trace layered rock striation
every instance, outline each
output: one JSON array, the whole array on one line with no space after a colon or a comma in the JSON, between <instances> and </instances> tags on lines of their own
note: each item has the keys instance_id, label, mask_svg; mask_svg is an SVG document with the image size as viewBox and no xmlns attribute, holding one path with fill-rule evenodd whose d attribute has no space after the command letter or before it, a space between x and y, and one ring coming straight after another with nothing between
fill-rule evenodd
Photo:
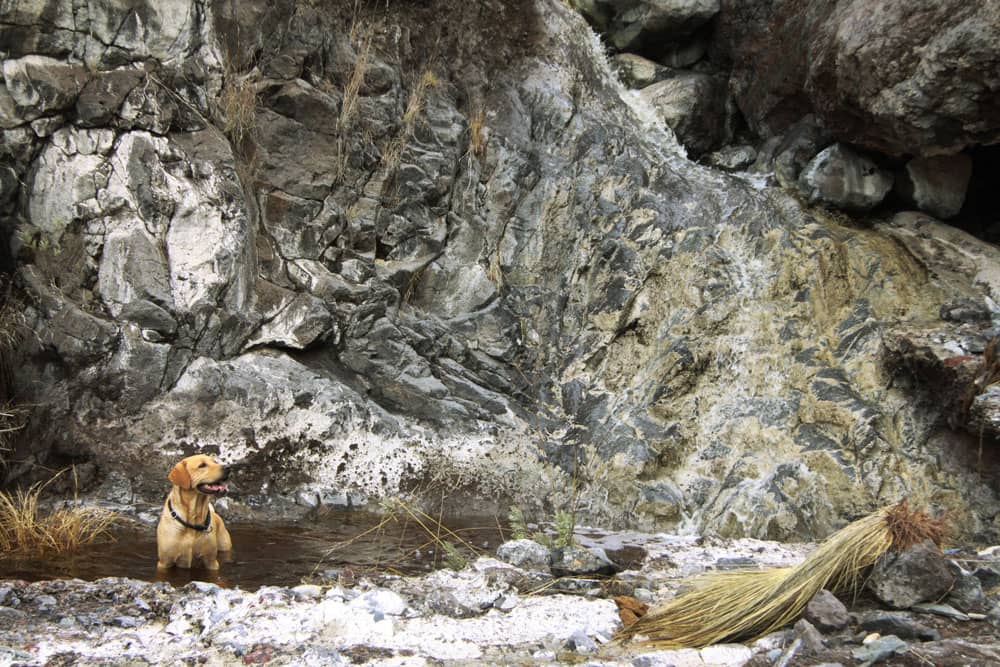
<instances>
[{"instance_id":1,"label":"layered rock striation","mask_svg":"<svg viewBox=\"0 0 1000 667\"><path fill-rule=\"evenodd\" d=\"M125 496L146 502L163 493L163 474L180 454L204 449L245 465L238 479L239 500L272 511L303 490L371 498L406 493L545 511L572 506L586 519L784 539L823 536L846 518L913 493L962 515L970 533L996 535L1000 507L988 468L975 468L976 437L961 432L954 405L932 394L898 341L917 331L941 336L944 346L974 362L985 348L997 301L996 248L918 216L895 218L869 229L807 207L792 194L691 162L649 98L622 89L587 23L559 1L407 4L174 2L116 2L74 10L39 1L4 5L0 152L4 160L3 228L11 241L10 270L28 305L15 386L34 414L5 470L9 479L32 474L32 465L86 459L94 465L93 489L124 479ZM986 315L957 334L943 307L968 302ZM685 40L704 28L679 29Z\"/></svg>"}]
</instances>

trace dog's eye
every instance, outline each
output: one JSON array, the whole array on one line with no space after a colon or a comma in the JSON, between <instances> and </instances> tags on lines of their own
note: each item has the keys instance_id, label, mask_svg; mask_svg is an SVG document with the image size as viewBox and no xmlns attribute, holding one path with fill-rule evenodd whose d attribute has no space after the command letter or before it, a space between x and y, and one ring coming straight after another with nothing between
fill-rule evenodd
<instances>
[{"instance_id":1,"label":"dog's eye","mask_svg":"<svg viewBox=\"0 0 1000 667\"><path fill-rule=\"evenodd\" d=\"M203 462L197 467L202 468L203 468L207 466L207 463Z\"/></svg>"}]
</instances>

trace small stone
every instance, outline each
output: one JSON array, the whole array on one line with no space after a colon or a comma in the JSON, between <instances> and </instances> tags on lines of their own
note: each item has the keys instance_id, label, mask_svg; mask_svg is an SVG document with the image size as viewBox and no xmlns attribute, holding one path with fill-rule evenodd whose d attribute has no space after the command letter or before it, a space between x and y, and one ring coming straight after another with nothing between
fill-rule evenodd
<instances>
[{"instance_id":1,"label":"small stone","mask_svg":"<svg viewBox=\"0 0 1000 667\"><path fill-rule=\"evenodd\" d=\"M317 599L322 596L322 589L319 585L303 584L292 588L291 590L298 600L308 600Z\"/></svg>"},{"instance_id":2,"label":"small stone","mask_svg":"<svg viewBox=\"0 0 1000 667\"><path fill-rule=\"evenodd\" d=\"M872 615L862 619L859 624L862 629L887 635L894 635L904 639L915 639L925 641L932 641L940 638L940 634L935 630L917 622L905 614L878 612Z\"/></svg>"},{"instance_id":3,"label":"small stone","mask_svg":"<svg viewBox=\"0 0 1000 667\"><path fill-rule=\"evenodd\" d=\"M502 595L496 599L493 605L496 609L503 611L510 611L516 607L519 602L519 597L514 593Z\"/></svg>"},{"instance_id":4,"label":"small stone","mask_svg":"<svg viewBox=\"0 0 1000 667\"><path fill-rule=\"evenodd\" d=\"M317 507L320 503L320 495L314 491L300 490L302 491L297 492L295 498L295 503L300 506L312 508Z\"/></svg>"},{"instance_id":5,"label":"small stone","mask_svg":"<svg viewBox=\"0 0 1000 667\"><path fill-rule=\"evenodd\" d=\"M705 665L725 665L735 667L739 667L750 661L753 656L753 653L750 648L741 644L718 644L712 646L706 647L700 650L700 656Z\"/></svg>"},{"instance_id":6,"label":"small stone","mask_svg":"<svg viewBox=\"0 0 1000 667\"><path fill-rule=\"evenodd\" d=\"M718 570L735 570L739 569L752 568L758 564L752 557L740 556L738 557L724 557L717 559L715 565Z\"/></svg>"},{"instance_id":7,"label":"small stone","mask_svg":"<svg viewBox=\"0 0 1000 667\"><path fill-rule=\"evenodd\" d=\"M890 635L869 641L862 646L852 651L852 656L857 660L871 664L885 659L895 654L903 654L908 648L907 643L894 635Z\"/></svg>"},{"instance_id":8,"label":"small stone","mask_svg":"<svg viewBox=\"0 0 1000 667\"><path fill-rule=\"evenodd\" d=\"M565 576L599 574L614 574L620 569L608 559L603 549L587 549L576 545L564 547L557 547L550 550L550 556L549 567L555 576Z\"/></svg>"},{"instance_id":9,"label":"small stone","mask_svg":"<svg viewBox=\"0 0 1000 667\"><path fill-rule=\"evenodd\" d=\"M48 595L41 595L35 599L40 611L46 611L55 607L58 603L55 597Z\"/></svg>"},{"instance_id":10,"label":"small stone","mask_svg":"<svg viewBox=\"0 0 1000 667\"><path fill-rule=\"evenodd\" d=\"M704 662L698 650L694 649L673 649L656 651L644 654L633 659L631 663L632 667L688 667L703 666Z\"/></svg>"},{"instance_id":11,"label":"small stone","mask_svg":"<svg viewBox=\"0 0 1000 667\"><path fill-rule=\"evenodd\" d=\"M206 594L211 594L219 592L223 590L220 586L209 582L197 581L193 581L184 586L183 590L190 591L195 591Z\"/></svg>"},{"instance_id":12,"label":"small stone","mask_svg":"<svg viewBox=\"0 0 1000 667\"><path fill-rule=\"evenodd\" d=\"M710 166L727 171L739 171L747 168L754 163L757 157L757 151L751 146L742 145L740 146L726 146L708 155L707 161Z\"/></svg>"},{"instance_id":13,"label":"small stone","mask_svg":"<svg viewBox=\"0 0 1000 667\"><path fill-rule=\"evenodd\" d=\"M163 630L168 634L178 636L187 633L192 627L190 623L183 619L178 619L169 623Z\"/></svg>"},{"instance_id":14,"label":"small stone","mask_svg":"<svg viewBox=\"0 0 1000 667\"><path fill-rule=\"evenodd\" d=\"M961 621L967 621L971 618L964 613L947 604L915 604L910 608L914 611L937 615L955 619Z\"/></svg>"},{"instance_id":15,"label":"small stone","mask_svg":"<svg viewBox=\"0 0 1000 667\"><path fill-rule=\"evenodd\" d=\"M849 624L849 615L846 607L834 594L827 590L820 590L807 605L804 611L804 618L822 632L835 632L841 630Z\"/></svg>"},{"instance_id":16,"label":"small stone","mask_svg":"<svg viewBox=\"0 0 1000 667\"><path fill-rule=\"evenodd\" d=\"M805 649L810 652L815 653L822 651L825 647L822 634L814 625L804 618L795 623L794 628L802 642Z\"/></svg>"},{"instance_id":17,"label":"small stone","mask_svg":"<svg viewBox=\"0 0 1000 667\"><path fill-rule=\"evenodd\" d=\"M518 567L533 569L543 569L549 567L549 549L534 540L526 539L506 541L497 548L497 558Z\"/></svg>"},{"instance_id":18,"label":"small stone","mask_svg":"<svg viewBox=\"0 0 1000 667\"><path fill-rule=\"evenodd\" d=\"M378 621L383 615L400 616L406 611L406 602L401 596L391 591L382 589L377 589L365 593L349 603L352 607L364 609L372 613Z\"/></svg>"},{"instance_id":19,"label":"small stone","mask_svg":"<svg viewBox=\"0 0 1000 667\"><path fill-rule=\"evenodd\" d=\"M599 648L597 644L592 638L588 636L584 630L576 630L571 635L564 646L569 650L584 654L588 654L596 652Z\"/></svg>"}]
</instances>

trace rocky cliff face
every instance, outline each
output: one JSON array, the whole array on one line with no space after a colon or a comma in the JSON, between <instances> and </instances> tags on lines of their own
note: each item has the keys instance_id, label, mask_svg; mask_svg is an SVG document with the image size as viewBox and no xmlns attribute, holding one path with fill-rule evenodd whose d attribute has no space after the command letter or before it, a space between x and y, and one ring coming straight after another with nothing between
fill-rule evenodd
<instances>
[{"instance_id":1,"label":"rocky cliff face","mask_svg":"<svg viewBox=\"0 0 1000 667\"><path fill-rule=\"evenodd\" d=\"M1000 290L996 248L922 214L887 215L867 227L818 208L754 175L731 175L691 161L675 138L680 118L695 125L699 114L622 88L585 20L556 1L375 3L171 2L65 6L61 3L3 3L0 109L4 228L11 240L11 271L25 300L27 329L16 374L17 400L35 407L6 468L10 480L65 459L88 460L96 493L124 502L161 496L164 471L183 452L206 449L245 466L239 474L240 500L266 510L282 503L362 503L386 494L409 493L504 510L512 502L543 511L574 505L587 520L785 539L816 537L872 506L913 493L960 514L969 531L994 536L1000 531L994 444L962 431ZM692 19L661 11L635 14L678 39L673 62L696 50L715 8L694 3ZM595 3L625 47L649 48L635 20ZM727 100L715 71L689 83ZM705 151L732 134L723 120ZM987 142L985 133L947 141Z\"/></svg>"}]
</instances>

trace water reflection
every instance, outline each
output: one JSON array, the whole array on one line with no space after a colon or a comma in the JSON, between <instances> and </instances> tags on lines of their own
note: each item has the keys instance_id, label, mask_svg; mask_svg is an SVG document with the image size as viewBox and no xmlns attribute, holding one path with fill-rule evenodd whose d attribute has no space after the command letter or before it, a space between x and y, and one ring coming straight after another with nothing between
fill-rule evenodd
<instances>
[{"instance_id":1,"label":"water reflection","mask_svg":"<svg viewBox=\"0 0 1000 667\"><path fill-rule=\"evenodd\" d=\"M0 579L22 579L30 581L63 578L98 579L104 577L126 577L154 581L166 581L178 587L196 580L253 590L264 585L292 586L313 578L350 580L373 570L409 574L444 566L444 555L433 537L415 523L397 518L387 521L382 516L353 511L331 513L316 521L257 524L226 523L234 541L234 550L216 573L203 568L179 569L158 573L156 569L155 526L120 534L116 542L92 546L74 555L40 559L0 557ZM493 552L502 539L494 516L477 519L445 519L443 525L483 552ZM468 556L475 556L472 550L458 546Z\"/></svg>"}]
</instances>

